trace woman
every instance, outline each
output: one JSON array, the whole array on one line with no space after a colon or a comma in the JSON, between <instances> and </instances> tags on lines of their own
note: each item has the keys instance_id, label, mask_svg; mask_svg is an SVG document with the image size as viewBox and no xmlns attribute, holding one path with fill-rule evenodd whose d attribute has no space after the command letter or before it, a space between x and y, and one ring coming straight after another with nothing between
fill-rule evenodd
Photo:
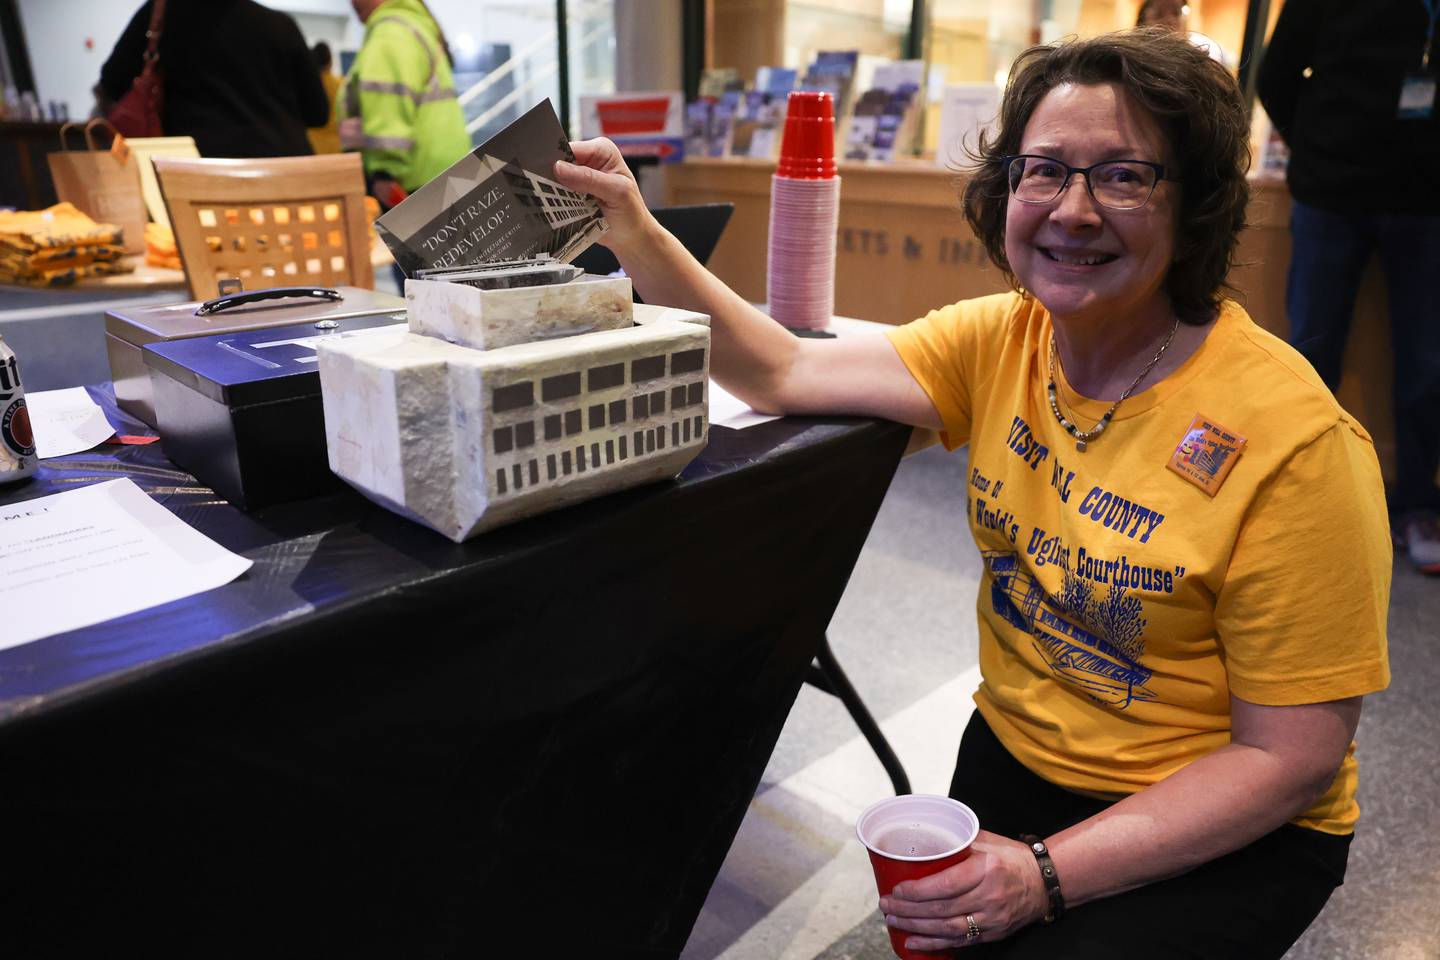
<instances>
[{"instance_id":1,"label":"woman","mask_svg":"<svg viewBox=\"0 0 1440 960\"><path fill-rule=\"evenodd\" d=\"M250 158L311 154L306 127L324 124L329 105L301 30L290 15L248 0L171 0L164 8L157 54L163 81L162 128L166 136L191 136L203 157ZM144 66L153 6L153 0L138 8L102 68L95 91L100 112L105 113L126 94Z\"/></svg>"},{"instance_id":2,"label":"woman","mask_svg":"<svg viewBox=\"0 0 1440 960\"><path fill-rule=\"evenodd\" d=\"M1247 124L1236 86L1225 70L1181 37L1137 31L1026 51L1013 67L995 137L985 142L964 199L967 217L1016 291L952 305L881 337L797 340L705 272L648 215L614 147L600 140L573 145L580 165L558 164L557 179L598 197L610 222L609 244L644 298L711 314L714 377L761 411L872 414L939 431L947 448L970 444L966 513L986 566L978 600L982 680L950 792L976 810L985 829L966 863L897 887L880 908L917 950L962 946L1003 957L1281 957L1340 883L1357 815L1352 741L1364 695L1388 684L1384 630L1391 564L1379 471L1370 440L1296 353L1220 295L1244 220Z\"/></svg>"}]
</instances>

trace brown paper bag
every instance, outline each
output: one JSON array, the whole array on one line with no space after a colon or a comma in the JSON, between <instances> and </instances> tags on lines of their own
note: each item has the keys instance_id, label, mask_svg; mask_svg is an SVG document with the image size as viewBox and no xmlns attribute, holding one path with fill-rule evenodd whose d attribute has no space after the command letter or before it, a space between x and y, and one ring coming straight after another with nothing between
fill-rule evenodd
<instances>
[{"instance_id":1,"label":"brown paper bag","mask_svg":"<svg viewBox=\"0 0 1440 960\"><path fill-rule=\"evenodd\" d=\"M66 124L60 131L62 151L48 154L48 163L59 200L69 202L96 221L115 224L123 229L124 247L126 254L144 253L146 213L136 160L122 150L123 159L114 151L96 149L92 131L96 124L104 124L104 120L94 120L84 127L86 150L71 150L65 138L68 129L78 124Z\"/></svg>"}]
</instances>

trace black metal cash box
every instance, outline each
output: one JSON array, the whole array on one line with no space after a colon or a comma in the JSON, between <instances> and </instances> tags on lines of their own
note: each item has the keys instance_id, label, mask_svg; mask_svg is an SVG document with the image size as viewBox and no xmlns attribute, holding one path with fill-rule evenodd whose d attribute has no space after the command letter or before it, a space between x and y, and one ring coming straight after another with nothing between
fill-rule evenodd
<instances>
[{"instance_id":1,"label":"black metal cash box","mask_svg":"<svg viewBox=\"0 0 1440 960\"><path fill-rule=\"evenodd\" d=\"M310 497L346 486L329 470L317 356L313 345L318 339L405 323L404 308L340 318L328 316L302 323L145 344L142 350L163 450L167 457L238 507L247 510Z\"/></svg>"}]
</instances>

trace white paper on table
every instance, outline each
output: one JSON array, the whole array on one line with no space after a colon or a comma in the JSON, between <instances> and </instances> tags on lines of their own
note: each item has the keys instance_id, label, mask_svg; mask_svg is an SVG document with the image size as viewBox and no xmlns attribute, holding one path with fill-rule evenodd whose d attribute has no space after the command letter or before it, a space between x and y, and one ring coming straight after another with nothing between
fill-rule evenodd
<instances>
[{"instance_id":1,"label":"white paper on table","mask_svg":"<svg viewBox=\"0 0 1440 960\"><path fill-rule=\"evenodd\" d=\"M38 459L44 459L87 450L106 440L115 432L98 404L93 401L82 386L57 390L31 392L26 395L26 403L35 440Z\"/></svg>"},{"instance_id":2,"label":"white paper on table","mask_svg":"<svg viewBox=\"0 0 1440 960\"><path fill-rule=\"evenodd\" d=\"M0 507L0 603L6 611L6 629L0 633L0 650L101 622L218 587L232 581L252 565L252 561L228 551L184 523L126 478Z\"/></svg>"},{"instance_id":3,"label":"white paper on table","mask_svg":"<svg viewBox=\"0 0 1440 960\"><path fill-rule=\"evenodd\" d=\"M723 389L712 379L709 383L708 415L710 424L736 429L740 429L777 419L778 416L757 413L745 403Z\"/></svg>"}]
</instances>

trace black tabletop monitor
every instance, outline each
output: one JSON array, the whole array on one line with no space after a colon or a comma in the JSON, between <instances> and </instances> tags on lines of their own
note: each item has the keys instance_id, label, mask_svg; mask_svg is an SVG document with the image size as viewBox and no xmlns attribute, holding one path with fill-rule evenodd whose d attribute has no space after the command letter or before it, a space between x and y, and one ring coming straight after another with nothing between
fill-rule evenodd
<instances>
[{"instance_id":1,"label":"black tabletop monitor","mask_svg":"<svg viewBox=\"0 0 1440 960\"><path fill-rule=\"evenodd\" d=\"M734 203L714 203L658 208L652 211L659 223L679 239L686 249L703 265L707 263L734 210ZM598 243L592 245L574 259L573 263L591 274L608 275L619 269L618 261L608 249Z\"/></svg>"}]
</instances>

